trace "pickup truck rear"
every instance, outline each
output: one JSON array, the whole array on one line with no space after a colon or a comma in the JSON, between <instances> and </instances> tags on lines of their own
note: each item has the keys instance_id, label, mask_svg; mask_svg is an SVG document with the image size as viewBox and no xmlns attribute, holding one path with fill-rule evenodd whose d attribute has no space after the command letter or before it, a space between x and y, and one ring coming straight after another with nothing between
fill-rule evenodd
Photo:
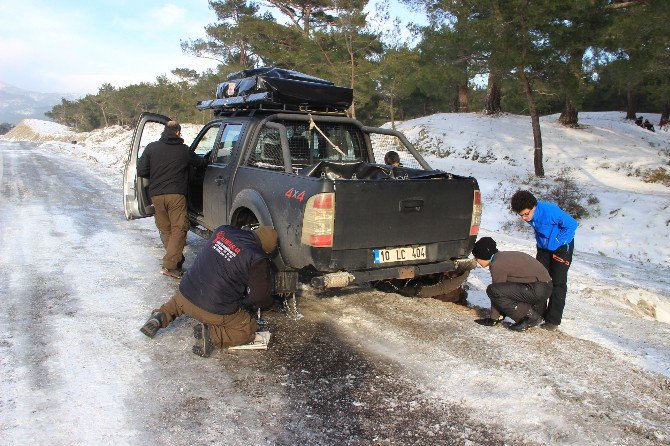
<instances>
[{"instance_id":1,"label":"pickup truck rear","mask_svg":"<svg viewBox=\"0 0 670 446\"><path fill-rule=\"evenodd\" d=\"M209 161L207 167L192 171L189 180L189 215L193 231L205 236L222 223L241 227L261 224L274 226L279 235L279 247L273 259L276 294L290 294L297 288L299 277L310 279L315 287L338 287L369 282L391 284L393 289L421 282L406 294L443 294L461 285L473 263L468 259L478 231L481 214L480 193L476 179L432 169L401 133L388 129L368 127L336 110L348 103L346 89L293 72L273 77L273 72L252 70L239 73L218 89L217 99L199 102L198 109L214 111L214 119L204 126L190 148ZM135 162L149 139L141 137L147 127L166 124L168 117L146 113L139 120L130 150L124 174L124 190L127 219L140 218L153 214L145 189L147 181L135 175ZM390 149L400 154L402 166L383 165L384 155ZM245 83L255 86L241 105L239 91ZM327 104L320 103L325 95Z\"/></svg>"}]
</instances>

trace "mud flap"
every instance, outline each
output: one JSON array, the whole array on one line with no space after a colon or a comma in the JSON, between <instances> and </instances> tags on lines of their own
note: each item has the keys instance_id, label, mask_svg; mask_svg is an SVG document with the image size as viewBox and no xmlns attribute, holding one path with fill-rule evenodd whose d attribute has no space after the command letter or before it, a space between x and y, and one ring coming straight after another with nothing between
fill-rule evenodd
<instances>
[{"instance_id":1,"label":"mud flap","mask_svg":"<svg viewBox=\"0 0 670 446\"><path fill-rule=\"evenodd\" d=\"M298 287L298 271L281 271L275 272L273 269L272 280L272 294L279 295L285 295L294 293Z\"/></svg>"}]
</instances>

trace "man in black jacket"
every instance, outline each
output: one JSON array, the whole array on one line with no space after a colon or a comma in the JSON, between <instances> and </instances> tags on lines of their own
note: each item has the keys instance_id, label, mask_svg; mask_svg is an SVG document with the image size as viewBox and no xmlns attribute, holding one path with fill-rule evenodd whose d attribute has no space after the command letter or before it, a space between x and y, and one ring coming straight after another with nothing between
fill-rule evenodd
<instances>
[{"instance_id":1,"label":"man in black jacket","mask_svg":"<svg viewBox=\"0 0 670 446\"><path fill-rule=\"evenodd\" d=\"M491 301L491 316L487 318L474 320L481 325L492 326L499 324L506 315L516 322L508 328L517 331L524 331L541 323L544 310L548 299L551 295L553 288L551 278L545 267L537 260L526 253L514 251L498 251L495 240L489 237L483 237L475 243L472 253L479 265L483 268L490 268L492 284L487 287L486 292Z\"/></svg>"},{"instance_id":2,"label":"man in black jacket","mask_svg":"<svg viewBox=\"0 0 670 446\"><path fill-rule=\"evenodd\" d=\"M207 166L207 160L192 152L181 137L181 125L175 121L168 121L159 141L148 144L138 161L137 168L137 174L141 177L149 178L150 182L148 192L155 210L155 222L161 236L166 252L163 261L162 273L177 278L182 277L183 251L189 226L187 214L188 167L192 165L198 167Z\"/></svg>"},{"instance_id":3,"label":"man in black jacket","mask_svg":"<svg viewBox=\"0 0 670 446\"><path fill-rule=\"evenodd\" d=\"M152 339L160 328L165 328L176 318L185 313L203 323L194 327L194 336L200 340L193 348L194 353L207 358L215 347L221 348L244 344L253 341L258 324L242 306L255 306L259 308L268 308L272 306L269 254L277 247L277 233L271 226L261 226L252 231L224 225L216 229L200 251L193 265L181 281L178 290L169 301L154 311L140 331Z\"/></svg>"}]
</instances>

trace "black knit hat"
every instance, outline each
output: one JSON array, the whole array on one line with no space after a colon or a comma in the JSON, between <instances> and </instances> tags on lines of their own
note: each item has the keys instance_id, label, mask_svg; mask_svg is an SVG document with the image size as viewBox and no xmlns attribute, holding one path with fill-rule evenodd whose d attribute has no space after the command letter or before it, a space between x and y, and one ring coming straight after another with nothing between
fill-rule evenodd
<instances>
[{"instance_id":1,"label":"black knit hat","mask_svg":"<svg viewBox=\"0 0 670 446\"><path fill-rule=\"evenodd\" d=\"M478 240L475 244L472 253L475 258L485 260L490 260L493 255L498 252L495 240L490 237L483 237Z\"/></svg>"}]
</instances>

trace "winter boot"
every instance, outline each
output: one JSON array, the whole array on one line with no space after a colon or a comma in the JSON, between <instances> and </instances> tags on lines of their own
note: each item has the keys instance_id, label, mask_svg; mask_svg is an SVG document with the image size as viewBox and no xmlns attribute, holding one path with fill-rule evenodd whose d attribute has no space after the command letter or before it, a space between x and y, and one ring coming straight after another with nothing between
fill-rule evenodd
<instances>
[{"instance_id":1,"label":"winter boot","mask_svg":"<svg viewBox=\"0 0 670 446\"><path fill-rule=\"evenodd\" d=\"M473 321L480 325L492 327L497 325L503 321L503 318L495 319L489 317L487 318L476 319Z\"/></svg>"},{"instance_id":2,"label":"winter boot","mask_svg":"<svg viewBox=\"0 0 670 446\"><path fill-rule=\"evenodd\" d=\"M181 268L174 269L170 269L163 267L161 270L161 274L178 279L182 279L184 272Z\"/></svg>"},{"instance_id":3,"label":"winter boot","mask_svg":"<svg viewBox=\"0 0 670 446\"><path fill-rule=\"evenodd\" d=\"M542 316L534 310L530 309L526 316L525 316L517 322L509 327L511 330L520 332L539 325L542 321Z\"/></svg>"},{"instance_id":4,"label":"winter boot","mask_svg":"<svg viewBox=\"0 0 670 446\"><path fill-rule=\"evenodd\" d=\"M161 326L165 318L164 314L160 312L153 312L151 316L148 320L143 326L140 330L142 333L151 338L154 338L158 330Z\"/></svg>"},{"instance_id":5,"label":"winter boot","mask_svg":"<svg viewBox=\"0 0 670 446\"><path fill-rule=\"evenodd\" d=\"M193 346L192 351L197 355L205 358L210 356L214 349L214 347L211 341L209 333L209 328L208 324L201 323L193 327L193 334L195 338L200 341Z\"/></svg>"},{"instance_id":6,"label":"winter boot","mask_svg":"<svg viewBox=\"0 0 670 446\"><path fill-rule=\"evenodd\" d=\"M540 327L545 330L552 332L554 332L558 330L558 326L559 325L548 322L544 322Z\"/></svg>"}]
</instances>

